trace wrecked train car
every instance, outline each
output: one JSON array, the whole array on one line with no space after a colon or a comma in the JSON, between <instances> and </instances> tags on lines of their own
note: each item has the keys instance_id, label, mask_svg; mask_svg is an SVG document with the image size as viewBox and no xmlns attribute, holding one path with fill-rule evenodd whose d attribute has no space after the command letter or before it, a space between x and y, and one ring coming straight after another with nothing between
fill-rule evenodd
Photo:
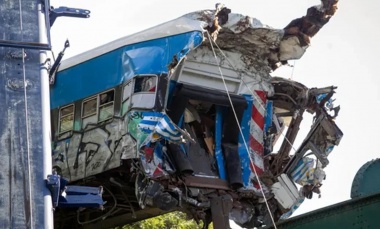
<instances>
[{"instance_id":1,"label":"wrecked train car","mask_svg":"<svg viewBox=\"0 0 380 229\"><path fill-rule=\"evenodd\" d=\"M183 211L198 221L203 220L206 226L213 219L215 228L226 228L230 218L243 227L267 225L282 218L287 218L305 198L310 198L313 192L320 193L319 187L324 177L323 169L328 163L327 156L343 135L333 120L337 114L338 108L333 107L331 98L336 87L316 88L310 89L300 83L276 77L271 77L269 73L290 59L300 58L307 48L309 39L328 21L335 11L336 1L324 1L321 6L309 8L307 16L292 22L285 30L269 28L256 19L233 13L221 4L215 10L195 12L136 34L122 38L62 62L51 87L51 107L53 142L53 165L57 173L73 184L83 184L104 187L104 209L87 209L75 212L63 209L55 213L57 228L72 225L105 228L118 226L175 210ZM315 120L309 133L295 154L290 154L290 149L295 139L305 111L315 114ZM278 152L273 152L273 146L282 134L284 127L288 126L283 142Z\"/></svg>"}]
</instances>

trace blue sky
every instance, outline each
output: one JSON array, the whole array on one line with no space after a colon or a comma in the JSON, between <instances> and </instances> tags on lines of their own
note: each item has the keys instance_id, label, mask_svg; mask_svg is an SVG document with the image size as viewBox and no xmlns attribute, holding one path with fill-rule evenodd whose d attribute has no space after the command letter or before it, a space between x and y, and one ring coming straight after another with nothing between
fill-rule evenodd
<instances>
[{"instance_id":1,"label":"blue sky","mask_svg":"<svg viewBox=\"0 0 380 229\"><path fill-rule=\"evenodd\" d=\"M380 22L380 1L374 0L359 1L355 0L341 0L339 4L339 10L330 21L313 39L310 47L301 59L289 64L295 64L295 68L282 67L271 75L290 78L293 72L292 78L310 87L339 86L335 97L341 106L340 116L335 120L345 134L340 144L329 157L330 163L326 170L327 178L322 187L322 199L315 197L311 200L306 200L296 214L302 213L349 199L352 181L357 170L366 162L379 156L379 149L380 142L378 132L380 125L376 116L379 111L380 99L380 82L377 67L379 63L380 42L380 33L374 22ZM140 1L115 0L111 1L89 0L52 0L51 5L55 7L62 6L74 7L87 9L91 11L91 17L87 19L70 18L64 17L57 19L52 29L52 44L56 55L62 49L65 39L69 38L71 46L66 52L65 58L69 57L119 38L145 29L175 18L192 11L204 9L213 9L216 1L205 0L177 1L162 0ZM224 4L235 12L255 17L263 23L275 28L283 28L293 19L305 15L308 7L319 4L320 0L247 0L243 1L235 0L225 0ZM301 134L306 134L311 124L311 117L306 117L301 129ZM303 139L300 135L295 145L296 149Z\"/></svg>"}]
</instances>

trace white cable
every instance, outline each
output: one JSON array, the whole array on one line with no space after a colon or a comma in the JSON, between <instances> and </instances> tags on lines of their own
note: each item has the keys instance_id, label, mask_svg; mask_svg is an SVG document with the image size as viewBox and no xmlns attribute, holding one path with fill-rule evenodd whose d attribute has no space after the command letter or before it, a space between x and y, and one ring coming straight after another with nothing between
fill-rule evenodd
<instances>
[{"instance_id":1,"label":"white cable","mask_svg":"<svg viewBox=\"0 0 380 229\"><path fill-rule=\"evenodd\" d=\"M293 63L291 75L290 79L293 80L293 76L295 68L296 62L297 61L293 60Z\"/></svg>"},{"instance_id":2,"label":"white cable","mask_svg":"<svg viewBox=\"0 0 380 229\"><path fill-rule=\"evenodd\" d=\"M217 63L220 75L222 79L226 92L237 124L241 135L243 136L242 138L249 157L250 161L253 165L253 159L249 153L249 149L248 147L243 133L237 116L226 84L222 71L215 52L209 32L207 31L208 38L209 38L214 57ZM277 229L274 219L264 192L262 186L260 179L258 175L254 166L252 166L254 172L256 177L262 194L271 219L273 224L274 228Z\"/></svg>"}]
</instances>

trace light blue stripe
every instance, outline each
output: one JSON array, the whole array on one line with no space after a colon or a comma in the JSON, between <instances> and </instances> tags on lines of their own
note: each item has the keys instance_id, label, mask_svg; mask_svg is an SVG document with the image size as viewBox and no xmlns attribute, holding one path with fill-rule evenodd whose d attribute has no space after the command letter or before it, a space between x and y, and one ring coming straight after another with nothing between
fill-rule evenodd
<instances>
[{"instance_id":1,"label":"light blue stripe","mask_svg":"<svg viewBox=\"0 0 380 229\"><path fill-rule=\"evenodd\" d=\"M156 126L158 123L158 121L156 121L144 120L144 119L138 124L141 125Z\"/></svg>"}]
</instances>

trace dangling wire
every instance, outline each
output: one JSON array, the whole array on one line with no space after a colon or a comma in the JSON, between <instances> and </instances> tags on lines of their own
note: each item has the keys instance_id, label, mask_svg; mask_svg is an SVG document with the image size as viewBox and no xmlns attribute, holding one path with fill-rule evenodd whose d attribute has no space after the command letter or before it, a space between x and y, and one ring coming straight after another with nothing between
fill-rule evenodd
<instances>
[{"instance_id":1,"label":"dangling wire","mask_svg":"<svg viewBox=\"0 0 380 229\"><path fill-rule=\"evenodd\" d=\"M244 136L234 107L228 90L222 71L219 63L213 46L211 37L208 31L207 32L208 38L209 38L213 54L217 63L220 75L224 85L226 93L228 97L234 116L239 129L241 135ZM262 184L256 170L254 166L252 166L254 173L256 177L262 194L267 208L274 227L276 229L277 229L276 224L275 222L271 211L267 200L264 193ZM244 137L242 137L247 152L249 152L249 149L246 141ZM251 163L253 163L253 159L249 153L248 153Z\"/></svg>"},{"instance_id":2,"label":"dangling wire","mask_svg":"<svg viewBox=\"0 0 380 229\"><path fill-rule=\"evenodd\" d=\"M113 197L114 204L111 209L104 214L96 218L90 220L84 221L80 221L80 209L77 210L77 220L78 224L83 225L95 222L99 220L104 220L104 219L112 214L116 208L118 204L117 201L116 197L112 192L110 189L105 186L102 187L111 195L112 199Z\"/></svg>"},{"instance_id":3,"label":"dangling wire","mask_svg":"<svg viewBox=\"0 0 380 229\"><path fill-rule=\"evenodd\" d=\"M293 76L295 68L296 62L297 61L293 60L292 72L291 73L290 79L293 80Z\"/></svg>"}]
</instances>

